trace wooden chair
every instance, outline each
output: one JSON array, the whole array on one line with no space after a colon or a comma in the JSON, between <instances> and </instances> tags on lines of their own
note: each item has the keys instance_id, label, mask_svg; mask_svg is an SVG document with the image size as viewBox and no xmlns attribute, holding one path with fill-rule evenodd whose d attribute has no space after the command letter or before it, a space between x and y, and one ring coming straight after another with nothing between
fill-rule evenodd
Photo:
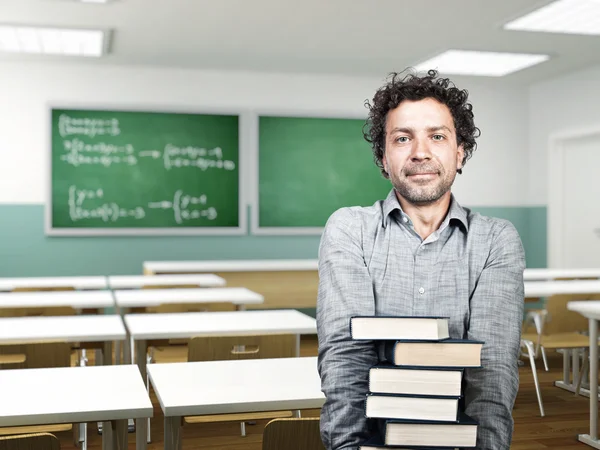
<instances>
[{"instance_id":1,"label":"wooden chair","mask_svg":"<svg viewBox=\"0 0 600 450\"><path fill-rule=\"evenodd\" d=\"M546 371L548 370L545 354L545 349L552 349L563 353L563 378L565 383L569 383L569 357L573 357L573 382L576 386L577 393L582 381L577 365L581 355L586 362L586 356L589 345L589 338L585 333L588 329L588 320L580 314L567 309L567 304L572 301L600 300L600 295L574 294L566 294L564 295L554 295L547 298L545 309L539 312L541 320L537 320L535 333L529 333L526 325L521 336L522 348L527 340L536 346L533 355L537 357L537 351L541 349ZM540 410L543 416L542 404L538 386L536 385ZM527 348L529 356L532 348ZM538 376L534 374L534 381ZM534 370L534 364L531 369Z\"/></svg>"},{"instance_id":2,"label":"wooden chair","mask_svg":"<svg viewBox=\"0 0 600 450\"><path fill-rule=\"evenodd\" d=\"M600 300L600 295L574 294L567 295L555 295L548 297L545 309L541 312L545 318L541 323L541 328L534 333L528 333L529 329L524 329L523 339L527 339L536 343L539 347L547 349L561 349L586 348L590 345L584 333L588 330L588 320L580 314L567 309L567 304L571 301Z\"/></svg>"},{"instance_id":3,"label":"wooden chair","mask_svg":"<svg viewBox=\"0 0 600 450\"><path fill-rule=\"evenodd\" d=\"M204 303L200 304L188 303L183 303L161 304L160 305L137 309L131 312L160 313L206 312L209 311L236 311L235 305L231 303L224 303L217 302L213 303ZM162 352L171 353L166 357L175 360L173 352L169 352L169 347L188 345L189 339L168 339L168 346L159 346L151 347L147 355L147 364L155 363L155 352ZM143 285L141 289L180 289L199 288L197 285ZM150 419L148 419L147 434L147 442L151 442L151 438ZM150 385L149 378L147 375L146 382L148 391ZM130 348L134 348L133 341Z\"/></svg>"},{"instance_id":4,"label":"wooden chair","mask_svg":"<svg viewBox=\"0 0 600 450\"><path fill-rule=\"evenodd\" d=\"M290 450L325 450L320 434L320 421L318 417L312 418L280 418L272 420L266 425L263 434L262 450L279 450L283 449Z\"/></svg>"},{"instance_id":5,"label":"wooden chair","mask_svg":"<svg viewBox=\"0 0 600 450\"><path fill-rule=\"evenodd\" d=\"M22 344L10 345L0 345L0 369L26 369L36 368L69 367L71 364L71 348L70 344L62 342L53 342L49 343Z\"/></svg>"},{"instance_id":6,"label":"wooden chair","mask_svg":"<svg viewBox=\"0 0 600 450\"><path fill-rule=\"evenodd\" d=\"M61 367L69 367L71 364L71 348L70 344L61 342L52 342L50 343L20 344L14 345L0 345L0 370L5 369L27 369ZM20 427L0 427L0 436L46 432L50 433L55 432L68 431L73 429L73 424L56 424L54 425L28 426ZM84 431L80 437L78 427L75 431L76 440L81 443L85 448L86 440ZM11 448L39 448L37 447L8 447ZM0 449L4 448L0 442ZM49 438L40 438L42 440Z\"/></svg>"},{"instance_id":7,"label":"wooden chair","mask_svg":"<svg viewBox=\"0 0 600 450\"><path fill-rule=\"evenodd\" d=\"M30 434L24 434L12 436L0 436L0 450L60 450L60 442L57 437L50 433L32 433Z\"/></svg>"},{"instance_id":8,"label":"wooden chair","mask_svg":"<svg viewBox=\"0 0 600 450\"><path fill-rule=\"evenodd\" d=\"M250 336L204 337L193 337L188 344L188 361L203 361L236 360L267 358L283 358L296 356L296 335L255 335ZM293 416L293 411L270 411L268 412L261 412L238 414L224 414L201 416L192 416L184 417L184 423L188 424L214 422L240 421L241 435L246 436L245 422L263 419L288 418Z\"/></svg>"}]
</instances>

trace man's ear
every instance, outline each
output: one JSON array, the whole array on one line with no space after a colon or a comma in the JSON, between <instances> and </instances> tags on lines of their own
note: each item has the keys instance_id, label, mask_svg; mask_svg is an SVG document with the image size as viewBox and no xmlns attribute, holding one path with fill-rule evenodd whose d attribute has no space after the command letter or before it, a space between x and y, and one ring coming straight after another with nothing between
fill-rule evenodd
<instances>
[{"instance_id":1,"label":"man's ear","mask_svg":"<svg viewBox=\"0 0 600 450\"><path fill-rule=\"evenodd\" d=\"M464 155L464 148L462 144L458 146L457 155L457 166L456 168L457 170L462 169L463 165Z\"/></svg>"},{"instance_id":2,"label":"man's ear","mask_svg":"<svg viewBox=\"0 0 600 450\"><path fill-rule=\"evenodd\" d=\"M385 152L382 159L383 169L384 167L385 172L389 174L389 172L387 166L387 162Z\"/></svg>"}]
</instances>

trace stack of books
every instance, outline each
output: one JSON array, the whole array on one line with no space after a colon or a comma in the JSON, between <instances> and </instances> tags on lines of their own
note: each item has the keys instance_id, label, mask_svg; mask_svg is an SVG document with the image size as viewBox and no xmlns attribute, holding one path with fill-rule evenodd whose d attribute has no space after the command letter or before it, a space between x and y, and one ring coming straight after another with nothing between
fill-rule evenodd
<instances>
[{"instance_id":1,"label":"stack of books","mask_svg":"<svg viewBox=\"0 0 600 450\"><path fill-rule=\"evenodd\" d=\"M448 318L440 317L420 317L362 316L350 318L350 333L353 340L384 341L385 360L371 368L369 372L369 392L366 397L365 414L367 418L378 419L380 425L378 434L361 445L360 450L374 450L384 448L409 449L432 449L475 448L478 423L460 409L464 368L481 367L481 352L483 341L449 339Z\"/></svg>"}]
</instances>

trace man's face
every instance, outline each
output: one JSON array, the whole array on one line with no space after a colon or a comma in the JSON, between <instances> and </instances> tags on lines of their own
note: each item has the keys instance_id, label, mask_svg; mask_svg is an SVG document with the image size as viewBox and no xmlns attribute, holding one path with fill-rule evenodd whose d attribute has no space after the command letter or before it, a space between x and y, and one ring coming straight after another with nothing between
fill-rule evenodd
<instances>
[{"instance_id":1,"label":"man's face","mask_svg":"<svg viewBox=\"0 0 600 450\"><path fill-rule=\"evenodd\" d=\"M464 153L462 146L458 146L453 118L447 106L430 97L419 101L402 101L398 107L388 112L386 123L386 132L385 153L383 159L384 166L396 191L410 203L422 205L436 202L449 191L454 181L457 171L461 167Z\"/></svg>"}]
</instances>

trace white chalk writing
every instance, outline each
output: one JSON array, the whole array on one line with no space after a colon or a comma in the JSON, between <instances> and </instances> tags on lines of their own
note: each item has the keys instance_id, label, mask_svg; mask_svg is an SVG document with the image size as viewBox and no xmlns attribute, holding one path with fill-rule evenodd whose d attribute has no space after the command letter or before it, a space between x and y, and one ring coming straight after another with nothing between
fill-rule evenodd
<instances>
[{"instance_id":1,"label":"white chalk writing","mask_svg":"<svg viewBox=\"0 0 600 450\"><path fill-rule=\"evenodd\" d=\"M211 206L207 208L208 199L205 194L194 196L186 194L180 189L175 192L172 200L161 200L147 203L146 207L140 205L132 208L124 208L115 202L104 202L104 189L80 189L74 185L70 185L68 193L68 202L70 217L73 222L96 219L106 222L115 222L122 218L132 218L140 221L147 216L146 208L153 209L172 210L175 222L179 224L196 219L203 219L211 221L217 219L217 209ZM88 205L84 207L86 200Z\"/></svg>"},{"instance_id":2,"label":"white chalk writing","mask_svg":"<svg viewBox=\"0 0 600 450\"><path fill-rule=\"evenodd\" d=\"M60 135L63 137L74 135L81 135L91 137L108 135L111 136L116 136L120 134L119 122L117 118L104 119L82 118L77 118L71 117L66 114L60 114L58 123Z\"/></svg>"}]
</instances>

